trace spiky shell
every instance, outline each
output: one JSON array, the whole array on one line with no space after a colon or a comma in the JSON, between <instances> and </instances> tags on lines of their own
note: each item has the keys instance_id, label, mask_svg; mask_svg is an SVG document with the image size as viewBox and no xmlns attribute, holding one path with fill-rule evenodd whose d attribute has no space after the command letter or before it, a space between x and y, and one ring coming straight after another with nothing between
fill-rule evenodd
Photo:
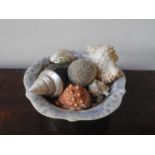
<instances>
[{"instance_id":1,"label":"spiky shell","mask_svg":"<svg viewBox=\"0 0 155 155\"><path fill-rule=\"evenodd\" d=\"M72 52L66 49L62 49L58 50L58 52L50 57L50 61L57 64L60 64L68 62L71 63L75 58Z\"/></svg>"},{"instance_id":2,"label":"spiky shell","mask_svg":"<svg viewBox=\"0 0 155 155\"><path fill-rule=\"evenodd\" d=\"M88 47L87 52L88 52L88 56L90 59L92 61L97 65L98 71L97 75L98 79L99 79L106 83L110 83L114 81L119 75L120 70L116 65L115 63L118 59L118 57L114 48L108 45L103 45L99 46L93 47Z\"/></svg>"},{"instance_id":3,"label":"spiky shell","mask_svg":"<svg viewBox=\"0 0 155 155\"><path fill-rule=\"evenodd\" d=\"M88 87L90 93L94 96L98 96L103 95L103 94L107 96L108 94L109 96L109 91L108 93L109 89L109 86L108 86L103 82L95 79Z\"/></svg>"},{"instance_id":4,"label":"spiky shell","mask_svg":"<svg viewBox=\"0 0 155 155\"><path fill-rule=\"evenodd\" d=\"M74 61L69 65L68 72L68 76L71 81L76 84L78 84L84 86L85 86L92 82L95 78L97 73L97 69L95 64L89 60L85 59L80 59L75 61Z\"/></svg>"},{"instance_id":5,"label":"spiky shell","mask_svg":"<svg viewBox=\"0 0 155 155\"><path fill-rule=\"evenodd\" d=\"M51 70L46 70L42 71L32 86L31 85L30 91L39 95L44 95L57 96L61 94L63 90L63 83L59 75L55 72Z\"/></svg>"},{"instance_id":6,"label":"spiky shell","mask_svg":"<svg viewBox=\"0 0 155 155\"><path fill-rule=\"evenodd\" d=\"M60 106L66 109L73 110L81 110L86 108L90 106L91 104L91 97L88 92L85 88L79 85L76 85L70 84L64 91L61 96L60 96L58 100L59 100L59 106Z\"/></svg>"}]
</instances>

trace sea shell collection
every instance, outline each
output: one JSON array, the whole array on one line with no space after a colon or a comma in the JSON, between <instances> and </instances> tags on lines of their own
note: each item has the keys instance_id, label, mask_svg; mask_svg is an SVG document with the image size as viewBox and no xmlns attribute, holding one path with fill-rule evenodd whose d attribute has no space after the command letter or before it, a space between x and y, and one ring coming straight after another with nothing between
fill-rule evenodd
<instances>
[{"instance_id":1,"label":"sea shell collection","mask_svg":"<svg viewBox=\"0 0 155 155\"><path fill-rule=\"evenodd\" d=\"M77 111L87 109L96 104L98 104L104 100L104 97L110 95L110 87L112 83L120 76L121 76L120 71L116 64L118 57L114 48L108 45L99 45L101 46L91 47L89 46L86 51L77 52L64 49L60 50L54 55L49 57L50 63L47 67L44 68L36 78L35 82L34 82L29 91L36 94L50 97L55 99L55 101L51 103L61 108L69 110Z\"/></svg>"}]
</instances>

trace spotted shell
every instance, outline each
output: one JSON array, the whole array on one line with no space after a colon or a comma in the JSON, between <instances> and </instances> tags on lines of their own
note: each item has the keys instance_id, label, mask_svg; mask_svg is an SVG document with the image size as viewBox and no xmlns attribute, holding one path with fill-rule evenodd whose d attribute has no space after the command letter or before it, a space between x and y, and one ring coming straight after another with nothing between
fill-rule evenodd
<instances>
[{"instance_id":1,"label":"spotted shell","mask_svg":"<svg viewBox=\"0 0 155 155\"><path fill-rule=\"evenodd\" d=\"M69 65L68 72L68 76L71 81L76 84L78 84L84 86L85 86L92 82L95 78L97 73L97 69L95 64L89 60L85 59L80 59L75 61L74 61Z\"/></svg>"},{"instance_id":2,"label":"spotted shell","mask_svg":"<svg viewBox=\"0 0 155 155\"><path fill-rule=\"evenodd\" d=\"M119 78L120 69L117 67L115 62L118 60L118 57L114 48L108 45L100 45L102 46L90 47L87 48L88 58L97 65L98 72L97 73L97 78L101 80L106 83L110 83L114 81L118 76Z\"/></svg>"},{"instance_id":3,"label":"spotted shell","mask_svg":"<svg viewBox=\"0 0 155 155\"><path fill-rule=\"evenodd\" d=\"M79 85L76 85L70 84L64 91L61 96L60 96L58 100L59 100L59 106L60 106L66 109L73 110L81 110L86 108L90 106L91 104L91 97L88 92L85 88Z\"/></svg>"},{"instance_id":4,"label":"spotted shell","mask_svg":"<svg viewBox=\"0 0 155 155\"><path fill-rule=\"evenodd\" d=\"M58 50L58 52L50 57L50 61L54 63L59 64L66 63L66 62L70 63L75 59L74 54L70 51L66 49L62 49Z\"/></svg>"}]
</instances>

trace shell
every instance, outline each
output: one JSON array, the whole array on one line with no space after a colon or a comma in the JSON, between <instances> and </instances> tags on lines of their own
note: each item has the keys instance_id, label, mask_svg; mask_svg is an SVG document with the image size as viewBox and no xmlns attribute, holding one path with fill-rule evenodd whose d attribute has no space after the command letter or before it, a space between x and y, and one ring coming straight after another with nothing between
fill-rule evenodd
<instances>
[{"instance_id":1,"label":"shell","mask_svg":"<svg viewBox=\"0 0 155 155\"><path fill-rule=\"evenodd\" d=\"M90 93L94 96L99 96L104 94L106 96L110 95L109 94L108 90L109 92L109 86L108 86L103 82L98 80L94 80L88 87Z\"/></svg>"},{"instance_id":2,"label":"shell","mask_svg":"<svg viewBox=\"0 0 155 155\"><path fill-rule=\"evenodd\" d=\"M71 81L76 84L78 84L84 86L88 85L90 83L95 79L97 72L97 68L95 64L89 60L85 59L80 59L75 61L74 61L69 65L68 70L68 76Z\"/></svg>"},{"instance_id":3,"label":"shell","mask_svg":"<svg viewBox=\"0 0 155 155\"><path fill-rule=\"evenodd\" d=\"M108 45L100 45L102 46L90 47L87 48L88 56L90 59L92 61L97 65L98 69L97 78L101 80L106 83L110 83L114 81L117 77L119 77L120 70L116 65L115 63L118 59L118 57L114 48Z\"/></svg>"},{"instance_id":4,"label":"shell","mask_svg":"<svg viewBox=\"0 0 155 155\"><path fill-rule=\"evenodd\" d=\"M71 63L75 58L72 52L66 49L62 49L58 50L58 52L50 57L50 61L57 64L60 64L68 62Z\"/></svg>"},{"instance_id":5,"label":"shell","mask_svg":"<svg viewBox=\"0 0 155 155\"><path fill-rule=\"evenodd\" d=\"M63 83L60 77L57 73L52 70L51 70L45 69L47 70L42 71L36 80L33 84L30 89L30 91L38 95L43 95L58 96L62 93L63 89Z\"/></svg>"},{"instance_id":6,"label":"shell","mask_svg":"<svg viewBox=\"0 0 155 155\"><path fill-rule=\"evenodd\" d=\"M91 105L91 98L87 90L83 87L79 85L76 85L70 84L65 90L61 96L60 96L58 100L59 100L59 106L60 106L66 109L73 110L79 110L87 108Z\"/></svg>"}]
</instances>

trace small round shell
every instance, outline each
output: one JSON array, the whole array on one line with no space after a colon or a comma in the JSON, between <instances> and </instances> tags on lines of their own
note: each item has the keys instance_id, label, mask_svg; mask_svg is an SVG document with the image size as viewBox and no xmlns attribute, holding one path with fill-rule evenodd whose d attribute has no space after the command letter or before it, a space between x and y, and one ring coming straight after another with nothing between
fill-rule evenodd
<instances>
[{"instance_id":1,"label":"small round shell","mask_svg":"<svg viewBox=\"0 0 155 155\"><path fill-rule=\"evenodd\" d=\"M54 63L58 64L67 63L65 62L71 63L75 58L72 52L68 50L64 49L60 49L58 52L50 57L50 61Z\"/></svg>"},{"instance_id":2,"label":"small round shell","mask_svg":"<svg viewBox=\"0 0 155 155\"><path fill-rule=\"evenodd\" d=\"M85 59L78 59L80 60L73 61L70 65L68 69L68 76L71 81L76 84L81 84L79 85L85 86L92 82L95 78L97 73L97 69L95 64L89 60Z\"/></svg>"}]
</instances>

